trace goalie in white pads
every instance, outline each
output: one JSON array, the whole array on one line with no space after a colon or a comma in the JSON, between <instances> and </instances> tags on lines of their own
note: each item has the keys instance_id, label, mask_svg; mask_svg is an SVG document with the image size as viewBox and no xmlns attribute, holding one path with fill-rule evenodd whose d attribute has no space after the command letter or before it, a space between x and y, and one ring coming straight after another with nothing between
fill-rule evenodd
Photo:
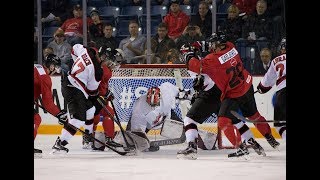
<instances>
[{"instance_id":1,"label":"goalie in white pads","mask_svg":"<svg viewBox=\"0 0 320 180\"><path fill-rule=\"evenodd\" d=\"M177 125L173 128L181 134L183 130L183 125L181 119L176 115L174 111L176 103L176 98L179 93L179 88L168 82L166 82L161 84L161 85L157 87L153 87L149 88L146 94L140 96L135 102L133 106L133 112L130 120L128 124L127 130L136 131L141 131L147 133L151 129L159 129L165 121L179 121L182 123L171 123ZM155 147L151 146L148 151L155 151L159 150L159 146Z\"/></svg>"},{"instance_id":2,"label":"goalie in white pads","mask_svg":"<svg viewBox=\"0 0 320 180\"><path fill-rule=\"evenodd\" d=\"M274 107L274 120L277 121L286 121L286 38L284 37L281 41L279 47L280 55L273 59L271 63L270 67L257 87L259 93L263 94L267 92L275 85L276 85L277 89L275 102ZM274 126L283 139L286 139L286 122L282 123L278 122L274 122Z\"/></svg>"}]
</instances>

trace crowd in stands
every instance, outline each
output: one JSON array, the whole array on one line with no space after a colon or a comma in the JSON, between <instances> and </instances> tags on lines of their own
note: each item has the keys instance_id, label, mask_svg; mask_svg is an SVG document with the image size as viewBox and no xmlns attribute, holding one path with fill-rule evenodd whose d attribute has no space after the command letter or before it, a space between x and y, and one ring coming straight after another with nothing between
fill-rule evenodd
<instances>
[{"instance_id":1,"label":"crowd in stands","mask_svg":"<svg viewBox=\"0 0 320 180\"><path fill-rule=\"evenodd\" d=\"M55 54L61 58L63 64L66 64L70 55L71 48L74 44L83 43L83 15L87 16L87 35L88 45L96 47L98 50L102 45L107 45L114 49L118 48L122 49L124 53L125 63L129 64L146 63L146 58L147 41L146 36L147 32L146 27L146 0L87 0L87 15L83 14L82 1L78 0L42 0L41 5L42 41L43 49L51 48ZM285 26L284 0L216 0L216 23L217 31L223 31L227 36L229 41L234 42L240 53L245 66L249 71L255 75L262 75L266 72L265 68L267 63L266 57L269 61L277 55L277 46L286 33ZM172 63L181 63L178 57L180 47L184 44L206 40L212 33L212 0L151 0L151 52L152 54L151 63L163 64ZM35 31L34 45L35 49L35 63L37 58L37 44L38 40L37 33L37 14L36 1L34 1L35 7L35 19L34 23Z\"/></svg>"}]
</instances>

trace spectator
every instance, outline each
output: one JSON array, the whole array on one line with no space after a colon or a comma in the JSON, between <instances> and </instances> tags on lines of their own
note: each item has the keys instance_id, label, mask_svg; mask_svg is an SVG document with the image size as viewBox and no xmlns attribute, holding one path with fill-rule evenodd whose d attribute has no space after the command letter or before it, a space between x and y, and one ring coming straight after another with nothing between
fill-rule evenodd
<instances>
[{"instance_id":1,"label":"spectator","mask_svg":"<svg viewBox=\"0 0 320 180\"><path fill-rule=\"evenodd\" d=\"M69 66L73 65L72 64L72 62L70 62L72 57L71 56L71 45L65 40L65 36L63 31L58 29L54 34L54 40L49 43L47 47L52 48L55 55L59 57L61 61L61 67L64 74L68 72L69 70Z\"/></svg>"},{"instance_id":2,"label":"spectator","mask_svg":"<svg viewBox=\"0 0 320 180\"><path fill-rule=\"evenodd\" d=\"M189 5L193 7L194 6L195 6L198 1L196 0L180 0L180 5Z\"/></svg>"},{"instance_id":3,"label":"spectator","mask_svg":"<svg viewBox=\"0 0 320 180\"><path fill-rule=\"evenodd\" d=\"M185 28L188 24L190 20L190 17L184 12L180 9L179 1L177 0L171 0L168 7L170 8L169 12L164 18L163 22L167 24L168 28L168 35L171 39L175 40L179 37L180 37L183 32Z\"/></svg>"},{"instance_id":4,"label":"spectator","mask_svg":"<svg viewBox=\"0 0 320 180\"><path fill-rule=\"evenodd\" d=\"M168 63L166 57L169 50L176 47L176 45L174 41L167 36L168 32L167 25L164 23L160 23L158 26L157 30L157 34L153 37L151 39L151 50L155 55L155 57L153 58L151 63L165 64Z\"/></svg>"},{"instance_id":5,"label":"spectator","mask_svg":"<svg viewBox=\"0 0 320 180\"><path fill-rule=\"evenodd\" d=\"M139 23L134 20L131 20L129 23L129 31L130 35L126 38L120 41L119 48L119 49L123 50L124 54L124 59L128 62L126 63L134 64L138 64L143 59L139 58L135 58L135 56L139 56L143 54L144 52L144 48L146 40L147 39L143 36L138 34Z\"/></svg>"},{"instance_id":6,"label":"spectator","mask_svg":"<svg viewBox=\"0 0 320 180\"><path fill-rule=\"evenodd\" d=\"M256 75L264 75L267 71L269 69L272 58L272 53L270 49L268 48L263 48L260 52L260 60L262 61L257 61L254 65L253 73L251 74Z\"/></svg>"},{"instance_id":7,"label":"spectator","mask_svg":"<svg viewBox=\"0 0 320 180\"><path fill-rule=\"evenodd\" d=\"M103 28L103 24L101 20L100 19L99 15L100 15L98 10L95 8L91 10L90 15L91 18L93 22L89 27L89 39L94 42L96 42L98 38L103 37L104 37Z\"/></svg>"},{"instance_id":8,"label":"spectator","mask_svg":"<svg viewBox=\"0 0 320 180\"><path fill-rule=\"evenodd\" d=\"M245 15L242 17L246 18L255 12L256 8L256 6L257 0L233 0L232 3L233 4L235 5L239 8L241 16L242 15Z\"/></svg>"},{"instance_id":9,"label":"spectator","mask_svg":"<svg viewBox=\"0 0 320 180\"><path fill-rule=\"evenodd\" d=\"M68 11L69 5L68 0L46 0L45 3L42 3L42 15L41 22L42 22L44 27L51 26L61 26L64 21L68 18Z\"/></svg>"},{"instance_id":10,"label":"spectator","mask_svg":"<svg viewBox=\"0 0 320 180\"><path fill-rule=\"evenodd\" d=\"M105 25L104 23L103 32L104 36L102 37L98 37L96 40L96 46L98 49L103 46L112 47L110 48L115 49L119 47L119 43L117 39L116 38L112 36L113 32L113 25L110 23L106 23Z\"/></svg>"},{"instance_id":11,"label":"spectator","mask_svg":"<svg viewBox=\"0 0 320 180\"><path fill-rule=\"evenodd\" d=\"M260 40L256 43L258 47L259 52L262 48L269 46L267 41L271 41L272 39L272 20L268 15L266 12L267 8L267 3L263 0L259 0L256 5L256 12L255 12L250 16L246 19L242 29L242 37L251 41Z\"/></svg>"},{"instance_id":12,"label":"spectator","mask_svg":"<svg viewBox=\"0 0 320 180\"><path fill-rule=\"evenodd\" d=\"M73 12L74 18L70 18L65 21L60 28L61 29L65 32L66 39L68 43L72 46L77 43L82 44L83 42L83 23L82 18L83 14L81 5L79 4L78 4L73 7ZM87 18L87 24L89 27L92 23L92 22L91 18Z\"/></svg>"},{"instance_id":13,"label":"spectator","mask_svg":"<svg viewBox=\"0 0 320 180\"><path fill-rule=\"evenodd\" d=\"M198 41L204 41L205 39L205 38L202 34L199 27L196 25L192 23L190 23L185 29L182 35L178 38L176 43L177 47L177 49L180 49L182 45L192 43Z\"/></svg>"},{"instance_id":14,"label":"spectator","mask_svg":"<svg viewBox=\"0 0 320 180\"><path fill-rule=\"evenodd\" d=\"M205 38L209 38L211 36L212 32L212 14L210 9L209 8L209 4L205 1L200 1L199 4L198 9L198 13L194 16L191 18L191 22L195 24L199 27L200 27L201 32Z\"/></svg>"},{"instance_id":15,"label":"spectator","mask_svg":"<svg viewBox=\"0 0 320 180\"><path fill-rule=\"evenodd\" d=\"M228 41L230 41L234 43L238 38L241 38L242 33L242 29L243 21L241 17L239 17L239 11L238 7L234 5L230 5L227 11L228 12L228 16L226 20L226 21L223 22L219 28L219 31L225 32L223 33L226 34Z\"/></svg>"},{"instance_id":16,"label":"spectator","mask_svg":"<svg viewBox=\"0 0 320 180\"><path fill-rule=\"evenodd\" d=\"M185 64L185 62L182 62L179 57L180 55L179 51L175 48L173 48L168 51L166 59L167 59L167 63L170 64Z\"/></svg>"}]
</instances>

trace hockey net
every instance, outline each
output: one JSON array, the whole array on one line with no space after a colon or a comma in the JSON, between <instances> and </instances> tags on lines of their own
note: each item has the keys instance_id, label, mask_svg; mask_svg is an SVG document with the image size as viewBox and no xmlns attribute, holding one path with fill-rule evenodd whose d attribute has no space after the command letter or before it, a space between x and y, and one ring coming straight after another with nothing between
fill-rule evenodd
<instances>
[{"instance_id":1,"label":"hockey net","mask_svg":"<svg viewBox=\"0 0 320 180\"><path fill-rule=\"evenodd\" d=\"M109 81L109 88L113 93L115 98L113 102L117 113L122 124L126 125L130 118L131 117L133 104L136 99L147 92L148 88L159 85L165 82L169 82L177 86L176 72L174 71L178 70L180 78L182 81L183 88L187 89L191 89L192 87L193 80L188 73L185 65L181 64L134 64L136 65L131 64L129 65L123 65L118 69L113 71L112 77ZM218 128L217 125L217 118L216 114L212 114L203 124L199 124L198 128L216 134L218 138L217 142L219 149L233 148L232 144L228 141ZM177 102L175 110L176 114L183 120L181 107ZM159 134L159 130L153 130L148 132L148 134L153 135Z\"/></svg>"}]
</instances>

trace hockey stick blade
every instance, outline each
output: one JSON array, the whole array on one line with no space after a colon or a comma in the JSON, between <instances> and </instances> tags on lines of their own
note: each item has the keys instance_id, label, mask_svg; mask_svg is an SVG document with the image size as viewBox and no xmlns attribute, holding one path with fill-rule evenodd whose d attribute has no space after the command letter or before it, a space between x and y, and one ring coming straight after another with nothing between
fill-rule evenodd
<instances>
[{"instance_id":1,"label":"hockey stick blade","mask_svg":"<svg viewBox=\"0 0 320 180\"><path fill-rule=\"evenodd\" d=\"M247 118L246 118L238 113L232 110L230 112L238 119L246 122L255 123L285 123L286 121L268 120L264 121L254 121L250 120Z\"/></svg>"},{"instance_id":2,"label":"hockey stick blade","mask_svg":"<svg viewBox=\"0 0 320 180\"><path fill-rule=\"evenodd\" d=\"M150 142L150 146L163 146L167 145L180 144L185 142L186 138L184 131L183 130L181 137L172 139L168 139L153 141Z\"/></svg>"}]
</instances>

